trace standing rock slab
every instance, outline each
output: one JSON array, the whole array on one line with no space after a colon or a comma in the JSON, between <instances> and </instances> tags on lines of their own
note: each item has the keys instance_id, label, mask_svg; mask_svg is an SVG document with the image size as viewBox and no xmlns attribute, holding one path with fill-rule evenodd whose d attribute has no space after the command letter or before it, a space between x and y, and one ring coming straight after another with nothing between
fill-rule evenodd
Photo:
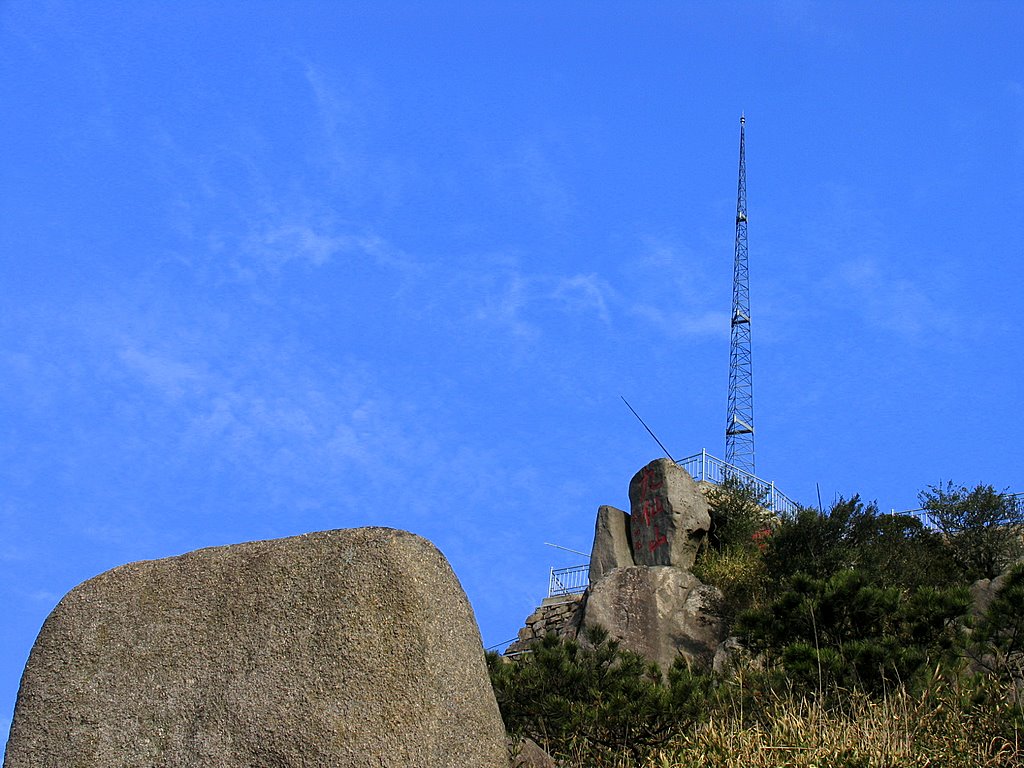
<instances>
[{"instance_id":1,"label":"standing rock slab","mask_svg":"<svg viewBox=\"0 0 1024 768\"><path fill-rule=\"evenodd\" d=\"M674 567L656 567L636 566L613 570L589 590L584 617L584 627L597 625L607 630L611 638L619 640L622 648L638 653L667 671L679 655L700 668L711 669L716 650L723 639L721 623L712 610L722 595L716 588L704 585L692 574Z\"/></svg>"},{"instance_id":2,"label":"standing rock slab","mask_svg":"<svg viewBox=\"0 0 1024 768\"><path fill-rule=\"evenodd\" d=\"M594 584L606 573L617 567L628 567L634 565L632 550L629 514L612 506L602 505L598 510L595 528L595 535L590 558L589 573L589 583Z\"/></svg>"},{"instance_id":3,"label":"standing rock slab","mask_svg":"<svg viewBox=\"0 0 1024 768\"><path fill-rule=\"evenodd\" d=\"M69 592L45 622L28 660L17 702L3 768L244 767L509 767L504 730L486 671L479 633L468 601L445 558L431 543L412 534L381 527L311 533L300 537L205 549L169 559L131 563L100 575Z\"/></svg>"},{"instance_id":4,"label":"standing rock slab","mask_svg":"<svg viewBox=\"0 0 1024 768\"><path fill-rule=\"evenodd\" d=\"M698 550L710 527L710 515L707 500L688 473L669 459L656 459L640 470L632 479L629 486L631 536L633 548L633 560L636 565L659 566L668 565L688 570L693 564Z\"/></svg>"}]
</instances>

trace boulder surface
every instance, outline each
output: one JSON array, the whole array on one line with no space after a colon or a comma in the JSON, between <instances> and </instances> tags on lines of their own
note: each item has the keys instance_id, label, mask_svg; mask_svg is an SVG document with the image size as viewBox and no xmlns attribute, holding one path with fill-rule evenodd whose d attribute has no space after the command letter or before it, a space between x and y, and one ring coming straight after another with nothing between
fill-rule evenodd
<instances>
[{"instance_id":1,"label":"boulder surface","mask_svg":"<svg viewBox=\"0 0 1024 768\"><path fill-rule=\"evenodd\" d=\"M698 551L710 527L710 514L706 498L688 473L671 460L662 458L650 462L633 477L629 486L631 538L633 549L633 560L636 565L659 566L669 565L688 570L693 565Z\"/></svg>"},{"instance_id":2,"label":"boulder surface","mask_svg":"<svg viewBox=\"0 0 1024 768\"><path fill-rule=\"evenodd\" d=\"M611 638L619 640L622 648L635 652L656 663L666 672L679 655L701 668L711 669L716 650L723 639L720 620L714 615L713 609L721 594L716 588L702 584L693 574L674 567L635 566L613 570L590 589L583 622L585 627L597 625L607 630Z\"/></svg>"},{"instance_id":3,"label":"boulder surface","mask_svg":"<svg viewBox=\"0 0 1024 768\"><path fill-rule=\"evenodd\" d=\"M615 568L634 566L632 551L629 514L612 506L603 505L599 507L595 527L595 535L590 558L589 573L589 583L594 584L605 574Z\"/></svg>"},{"instance_id":4,"label":"boulder surface","mask_svg":"<svg viewBox=\"0 0 1024 768\"><path fill-rule=\"evenodd\" d=\"M137 562L108 571L69 592L43 625L23 675L3 768L112 768L124 766L318 767L395 766L508 768L504 729L487 676L478 629L464 592L443 555L430 542L409 533L379 527L313 533L298 537L206 549L163 560Z\"/></svg>"}]
</instances>

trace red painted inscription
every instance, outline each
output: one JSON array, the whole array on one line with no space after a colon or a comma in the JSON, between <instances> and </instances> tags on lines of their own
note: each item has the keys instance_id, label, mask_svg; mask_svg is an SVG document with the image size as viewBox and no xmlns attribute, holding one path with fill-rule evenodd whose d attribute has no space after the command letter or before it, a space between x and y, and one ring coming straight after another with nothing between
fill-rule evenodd
<instances>
[{"instance_id":1,"label":"red painted inscription","mask_svg":"<svg viewBox=\"0 0 1024 768\"><path fill-rule=\"evenodd\" d=\"M658 476L653 468L647 467L642 470L639 480L638 494L639 508L637 515L638 519L646 529L646 535L637 538L645 540L638 540L634 542L634 549L639 552L645 546L651 553L668 543L666 534L661 532L659 525L661 517L665 514L664 499L658 491L664 486L664 478Z\"/></svg>"}]
</instances>

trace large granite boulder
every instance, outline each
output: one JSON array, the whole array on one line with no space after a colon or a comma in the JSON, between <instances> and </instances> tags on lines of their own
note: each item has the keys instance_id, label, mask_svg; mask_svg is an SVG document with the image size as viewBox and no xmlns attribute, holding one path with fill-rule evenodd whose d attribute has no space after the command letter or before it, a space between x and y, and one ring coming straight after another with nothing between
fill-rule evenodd
<instances>
[{"instance_id":1,"label":"large granite boulder","mask_svg":"<svg viewBox=\"0 0 1024 768\"><path fill-rule=\"evenodd\" d=\"M716 588L702 584L693 574L674 567L635 566L613 570L590 588L583 621L585 627L597 625L607 630L611 638L619 640L622 648L638 653L667 671L678 656L703 669L711 669L716 650L723 639L721 623L713 611L722 594Z\"/></svg>"},{"instance_id":2,"label":"large granite boulder","mask_svg":"<svg viewBox=\"0 0 1024 768\"><path fill-rule=\"evenodd\" d=\"M594 584L606 573L615 568L634 565L632 550L629 514L612 506L602 505L598 510L595 528L595 535L589 564L589 583Z\"/></svg>"},{"instance_id":3,"label":"large granite boulder","mask_svg":"<svg viewBox=\"0 0 1024 768\"><path fill-rule=\"evenodd\" d=\"M163 560L132 563L107 572L73 589L47 618L29 658L18 698L3 768L115 768L133 766L248 768L394 766L507 768L509 762L503 726L487 676L479 635L469 603L446 559L432 544L414 535L381 527L313 533L293 538L206 549Z\"/></svg>"},{"instance_id":4,"label":"large granite boulder","mask_svg":"<svg viewBox=\"0 0 1024 768\"><path fill-rule=\"evenodd\" d=\"M629 486L631 538L633 549L633 560L636 565L658 566L669 565L688 570L693 565L698 551L710 527L710 514L706 498L688 473L670 459L656 459L640 470L632 479Z\"/></svg>"}]
</instances>

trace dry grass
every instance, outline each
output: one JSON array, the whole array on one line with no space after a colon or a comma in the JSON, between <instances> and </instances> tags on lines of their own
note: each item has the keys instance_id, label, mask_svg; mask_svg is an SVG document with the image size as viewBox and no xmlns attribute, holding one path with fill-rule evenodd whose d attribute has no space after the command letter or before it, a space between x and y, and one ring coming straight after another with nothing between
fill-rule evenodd
<instances>
[{"instance_id":1,"label":"dry grass","mask_svg":"<svg viewBox=\"0 0 1024 768\"><path fill-rule=\"evenodd\" d=\"M1024 746L1011 700L996 695L982 706L969 705L963 692L939 685L927 693L914 697L902 690L880 701L856 695L846 697L841 711L787 695L770 697L754 718L742 711L739 696L642 762L631 761L624 750L618 758L597 757L582 746L562 761L566 768L996 768L1024 767Z\"/></svg>"}]
</instances>

